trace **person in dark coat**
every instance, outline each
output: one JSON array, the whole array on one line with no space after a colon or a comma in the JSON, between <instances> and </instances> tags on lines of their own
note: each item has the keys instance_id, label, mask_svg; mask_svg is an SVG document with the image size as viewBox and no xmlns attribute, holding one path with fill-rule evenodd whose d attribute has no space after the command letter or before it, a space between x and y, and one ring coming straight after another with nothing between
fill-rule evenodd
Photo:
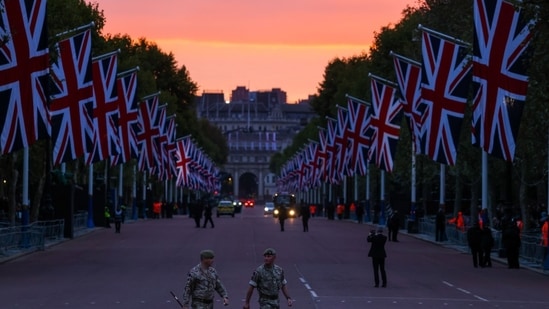
<instances>
[{"instance_id":1,"label":"person in dark coat","mask_svg":"<svg viewBox=\"0 0 549 309\"><path fill-rule=\"evenodd\" d=\"M303 200L301 200L300 213L299 215L302 217L303 231L304 232L308 232L308 223L310 216L310 212L309 208Z\"/></svg>"},{"instance_id":2,"label":"person in dark coat","mask_svg":"<svg viewBox=\"0 0 549 309\"><path fill-rule=\"evenodd\" d=\"M444 212L442 208L439 208L438 212L437 212L435 221L436 227L436 240L437 242L441 242L445 240L445 236L446 218Z\"/></svg>"},{"instance_id":3,"label":"person in dark coat","mask_svg":"<svg viewBox=\"0 0 549 309\"><path fill-rule=\"evenodd\" d=\"M387 222L389 234L388 235L388 239L389 241L398 242L398 234L400 226L400 217L398 213L398 210L394 210L389 219L388 224Z\"/></svg>"},{"instance_id":4,"label":"person in dark coat","mask_svg":"<svg viewBox=\"0 0 549 309\"><path fill-rule=\"evenodd\" d=\"M278 217L281 231L284 231L284 227L285 221L287 217L287 210L285 206L283 205L281 205L279 209L279 212Z\"/></svg>"},{"instance_id":5,"label":"person in dark coat","mask_svg":"<svg viewBox=\"0 0 549 309\"><path fill-rule=\"evenodd\" d=\"M359 202L356 208L357 223L362 224L364 219L363 218L366 205L366 202L363 200Z\"/></svg>"},{"instance_id":6,"label":"person in dark coat","mask_svg":"<svg viewBox=\"0 0 549 309\"><path fill-rule=\"evenodd\" d=\"M477 220L467 231L467 237L468 245L471 251L473 262L474 267L477 268L480 264L481 266L484 264L482 258L481 239L482 241L482 231Z\"/></svg>"},{"instance_id":7,"label":"person in dark coat","mask_svg":"<svg viewBox=\"0 0 549 309\"><path fill-rule=\"evenodd\" d=\"M493 237L491 228L489 226L485 226L482 230L481 246L482 254L482 260L483 264L480 266L485 267L492 267L491 254L492 249L494 245L494 239Z\"/></svg>"},{"instance_id":8,"label":"person in dark coat","mask_svg":"<svg viewBox=\"0 0 549 309\"><path fill-rule=\"evenodd\" d=\"M193 216L195 223L195 227L200 228L200 223L202 216L203 210L203 206L201 202L202 201L197 201L192 205L193 207L193 211L192 209Z\"/></svg>"},{"instance_id":9,"label":"person in dark coat","mask_svg":"<svg viewBox=\"0 0 549 309\"><path fill-rule=\"evenodd\" d=\"M214 228L214 225L212 217L212 205L208 202L206 202L204 206L204 217L205 219L202 227L205 228L206 228L208 222L210 222L211 228Z\"/></svg>"},{"instance_id":10,"label":"person in dark coat","mask_svg":"<svg viewBox=\"0 0 549 309\"><path fill-rule=\"evenodd\" d=\"M502 242L507 256L508 264L508 268L512 269L516 269L520 268L519 257L519 253L521 244L520 233L515 221L513 220L505 220L502 233Z\"/></svg>"},{"instance_id":11,"label":"person in dark coat","mask_svg":"<svg viewBox=\"0 0 549 309\"><path fill-rule=\"evenodd\" d=\"M369 251L368 256L372 258L372 262L374 274L375 287L379 287L379 276L381 273L382 287L387 287L387 280L385 268L385 260L387 256L385 249L385 245L387 241L387 237L383 233L383 227L378 227L377 232L373 229L370 233L367 238L367 242L372 243Z\"/></svg>"}]
</instances>

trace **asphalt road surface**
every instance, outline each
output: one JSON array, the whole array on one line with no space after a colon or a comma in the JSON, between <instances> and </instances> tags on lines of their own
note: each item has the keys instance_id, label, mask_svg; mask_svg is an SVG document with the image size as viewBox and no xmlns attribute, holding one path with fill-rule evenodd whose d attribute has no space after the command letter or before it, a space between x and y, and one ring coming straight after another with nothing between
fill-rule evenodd
<instances>
[{"instance_id":1,"label":"asphalt road surface","mask_svg":"<svg viewBox=\"0 0 549 309\"><path fill-rule=\"evenodd\" d=\"M330 221L320 217L311 218L308 232L303 232L300 218L287 220L285 232L281 232L277 221L271 216L264 216L261 205L244 209L234 217L214 217L215 228L195 228L194 221L187 216L176 216L171 219L150 219L124 223L120 234L115 234L113 229L97 228L85 235L0 264L0 308L133 308L175 308L180 307L170 294L172 290L181 298L185 278L188 270L199 263L199 251L210 248L216 252L215 266L229 292L230 306L223 307L221 298L217 295L214 308L241 308L252 272L262 261L262 251L268 247L274 247L278 253L276 263L284 268L290 293L295 300L293 308L315 309L360 308L549 308L549 276L526 269L508 269L505 264L495 262L492 268L474 268L469 254L401 233L398 242L386 243L388 288L375 288L366 237L372 226L349 221ZM252 308L258 308L256 290L251 303ZM288 308L284 301L280 308Z\"/></svg>"}]
</instances>

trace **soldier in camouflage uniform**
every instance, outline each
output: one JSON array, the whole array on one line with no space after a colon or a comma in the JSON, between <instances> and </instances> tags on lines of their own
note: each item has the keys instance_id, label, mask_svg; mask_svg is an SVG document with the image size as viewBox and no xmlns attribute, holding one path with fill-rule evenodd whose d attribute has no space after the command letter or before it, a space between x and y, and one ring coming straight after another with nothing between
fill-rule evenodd
<instances>
[{"instance_id":1,"label":"soldier in camouflage uniform","mask_svg":"<svg viewBox=\"0 0 549 309\"><path fill-rule=\"evenodd\" d=\"M203 250L200 254L201 263L191 269L188 274L183 296L183 308L189 308L190 303L192 309L213 309L214 293L216 291L223 299L224 305L228 305L229 301L227 292L216 271L212 266L214 257L213 251L209 250Z\"/></svg>"},{"instance_id":2,"label":"soldier in camouflage uniform","mask_svg":"<svg viewBox=\"0 0 549 309\"><path fill-rule=\"evenodd\" d=\"M264 251L264 264L260 265L253 273L250 282L243 308L247 309L251 308L249 304L254 288L257 288L259 295L259 301L260 309L280 309L279 296L279 292L281 289L287 300L287 305L291 307L293 303L293 301L289 295L286 284L287 284L284 274L284 270L279 266L274 264L276 256L276 250L269 248Z\"/></svg>"}]
</instances>

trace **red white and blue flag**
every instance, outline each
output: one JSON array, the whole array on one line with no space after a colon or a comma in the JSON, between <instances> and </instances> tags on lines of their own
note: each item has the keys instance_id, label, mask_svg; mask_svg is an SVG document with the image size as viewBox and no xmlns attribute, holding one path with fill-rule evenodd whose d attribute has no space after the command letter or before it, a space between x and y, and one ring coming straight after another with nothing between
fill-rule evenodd
<instances>
[{"instance_id":1,"label":"red white and blue flag","mask_svg":"<svg viewBox=\"0 0 549 309\"><path fill-rule=\"evenodd\" d=\"M175 153L177 173L177 177L176 182L177 186L181 186L188 187L190 183L190 165L192 161L192 156L194 144L193 144L190 136L186 136L176 141L176 149Z\"/></svg>"},{"instance_id":2,"label":"red white and blue flag","mask_svg":"<svg viewBox=\"0 0 549 309\"><path fill-rule=\"evenodd\" d=\"M118 102L117 83L118 51L100 56L92 60L92 70L94 94L95 97L93 113L94 131L93 145L91 150L86 155L86 165L105 160L111 156L119 155L120 151L120 147L118 135Z\"/></svg>"},{"instance_id":3,"label":"red white and blue flag","mask_svg":"<svg viewBox=\"0 0 549 309\"><path fill-rule=\"evenodd\" d=\"M139 153L138 160L138 167L140 171L145 171L150 172L157 166L157 162L159 162L159 150L155 147L157 146L155 140L160 134L160 129L157 122L159 111L159 94L154 94L144 98L138 105L138 129L139 127L138 140Z\"/></svg>"},{"instance_id":4,"label":"red white and blue flag","mask_svg":"<svg viewBox=\"0 0 549 309\"><path fill-rule=\"evenodd\" d=\"M373 131L370 128L371 107L367 103L355 98L348 96L348 104L347 108L348 114L348 139L351 146L348 157L348 166L349 176L356 174L363 176L367 174L368 153L371 142L371 135Z\"/></svg>"},{"instance_id":5,"label":"red white and blue flag","mask_svg":"<svg viewBox=\"0 0 549 309\"><path fill-rule=\"evenodd\" d=\"M138 112L136 95L137 85L137 69L133 69L119 74L117 79L118 99L118 134L120 145L120 154L111 157L111 164L114 165L127 162L138 157L137 133L138 131Z\"/></svg>"},{"instance_id":6,"label":"red white and blue flag","mask_svg":"<svg viewBox=\"0 0 549 309\"><path fill-rule=\"evenodd\" d=\"M30 146L38 140L49 137L51 130L47 103L49 98L48 88L49 58L48 40L46 28L46 0L5 0L0 2L0 53L0 150L5 154Z\"/></svg>"},{"instance_id":7,"label":"red white and blue flag","mask_svg":"<svg viewBox=\"0 0 549 309\"><path fill-rule=\"evenodd\" d=\"M391 52L395 69L397 82L400 91L404 114L407 120L411 134L413 149L413 153L419 153L420 148L421 122L422 115L426 107L425 105L421 104L421 63L415 61L402 56L395 53Z\"/></svg>"},{"instance_id":8,"label":"red white and blue flag","mask_svg":"<svg viewBox=\"0 0 549 309\"><path fill-rule=\"evenodd\" d=\"M471 81L471 64L467 45L455 39L420 26L422 30L422 80L421 99L426 108L421 121L422 127L420 145L420 152L437 162L448 165L455 165L460 132L467 101L468 92Z\"/></svg>"},{"instance_id":9,"label":"red white and blue flag","mask_svg":"<svg viewBox=\"0 0 549 309\"><path fill-rule=\"evenodd\" d=\"M372 102L373 113L370 119L370 126L372 131L371 142L368 155L369 160L375 162L377 167L387 172L392 172L394 165L394 158L396 151L396 146L399 138L400 130L400 124L402 112L402 105L397 93L396 84L390 82L374 75L370 74L371 80Z\"/></svg>"},{"instance_id":10,"label":"red white and blue flag","mask_svg":"<svg viewBox=\"0 0 549 309\"><path fill-rule=\"evenodd\" d=\"M513 161L515 152L516 141L528 87L527 62L529 43L532 37L531 28L535 21L525 19L522 13L511 2L500 0L474 0L474 20L475 24L473 54L473 84L475 92L473 109L472 130L472 140L473 144L480 147L489 154L507 161Z\"/></svg>"},{"instance_id":11,"label":"red white and blue flag","mask_svg":"<svg viewBox=\"0 0 549 309\"><path fill-rule=\"evenodd\" d=\"M94 99L92 75L91 36L91 30L89 29L61 41L57 44L58 56L57 61L52 64L50 94L51 100L49 109L52 127L53 164L55 165L74 160L84 155L92 143L94 129L92 115Z\"/></svg>"}]
</instances>

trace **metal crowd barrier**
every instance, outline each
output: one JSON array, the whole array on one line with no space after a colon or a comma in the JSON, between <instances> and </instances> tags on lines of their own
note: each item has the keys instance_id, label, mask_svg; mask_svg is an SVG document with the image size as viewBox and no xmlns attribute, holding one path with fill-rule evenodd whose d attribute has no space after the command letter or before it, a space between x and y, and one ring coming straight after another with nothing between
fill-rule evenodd
<instances>
[{"instance_id":1,"label":"metal crowd barrier","mask_svg":"<svg viewBox=\"0 0 549 309\"><path fill-rule=\"evenodd\" d=\"M521 236L520 258L529 263L540 265L543 263L544 259L545 248L541 244L540 234L535 233L523 233ZM445 242L468 248L467 235L466 231L468 227L463 231L458 230L454 225L446 224L446 238ZM418 218L418 233L435 238L436 228L435 219L431 217ZM494 240L494 245L493 252L499 253L503 247L501 239L501 231L492 229Z\"/></svg>"},{"instance_id":2,"label":"metal crowd barrier","mask_svg":"<svg viewBox=\"0 0 549 309\"><path fill-rule=\"evenodd\" d=\"M0 226L0 257L4 257L22 253L40 250L44 250L47 243L53 243L58 242L64 239L64 228L65 222L62 218L57 220L41 221L34 222L28 225L18 225L12 226L3 222ZM86 226L87 213L79 213L74 216L74 228L83 231Z\"/></svg>"}]
</instances>

